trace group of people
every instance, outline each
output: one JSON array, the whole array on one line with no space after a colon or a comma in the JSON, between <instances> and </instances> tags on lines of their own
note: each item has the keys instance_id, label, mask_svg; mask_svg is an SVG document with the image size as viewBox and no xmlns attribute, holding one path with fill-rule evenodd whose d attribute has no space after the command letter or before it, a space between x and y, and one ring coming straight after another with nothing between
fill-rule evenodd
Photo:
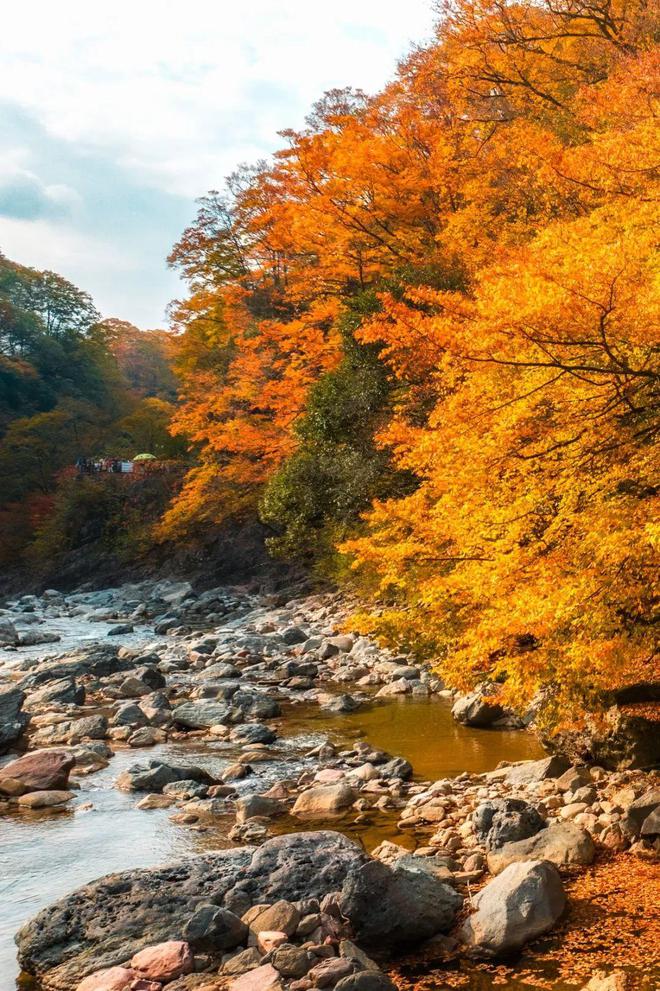
<instances>
[{"instance_id":1,"label":"group of people","mask_svg":"<svg viewBox=\"0 0 660 991\"><path fill-rule=\"evenodd\" d=\"M76 460L76 467L79 474L95 474L103 472L118 473L133 473L133 462L114 458L107 458L93 459L81 457Z\"/></svg>"}]
</instances>

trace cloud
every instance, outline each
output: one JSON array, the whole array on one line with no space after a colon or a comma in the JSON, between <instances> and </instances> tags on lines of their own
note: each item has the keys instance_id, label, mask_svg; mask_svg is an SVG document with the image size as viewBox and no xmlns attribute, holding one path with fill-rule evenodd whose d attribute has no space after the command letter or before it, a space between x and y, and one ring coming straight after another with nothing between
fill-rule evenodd
<instances>
[{"instance_id":1,"label":"cloud","mask_svg":"<svg viewBox=\"0 0 660 991\"><path fill-rule=\"evenodd\" d=\"M241 163L267 156L279 146L278 130L301 126L312 103L327 89L350 84L372 92L382 86L413 42L425 40L432 28L431 0L334 0L331 6L300 0L253 0L245 5L206 0L114 0L113 5L89 4L88 0L68 0L65 5L37 0L5 10L0 45L0 161L18 147L22 156L11 177L0 174L0 247L3 243L2 214L27 225L44 218L116 248L130 243L132 253L150 251L139 262L146 287L129 289L141 313L151 307L152 323L160 319L173 283L162 262L183 225L192 218L195 198L216 187ZM114 306L126 306L126 291L117 274ZM93 292L106 275L99 269L87 288ZM64 274L76 281L84 273L77 267Z\"/></svg>"},{"instance_id":2,"label":"cloud","mask_svg":"<svg viewBox=\"0 0 660 991\"><path fill-rule=\"evenodd\" d=\"M8 174L0 174L0 216L25 220L35 220L41 218L55 218L68 216L79 199L75 191L64 184L46 184L36 175L28 171L18 171Z\"/></svg>"}]
</instances>

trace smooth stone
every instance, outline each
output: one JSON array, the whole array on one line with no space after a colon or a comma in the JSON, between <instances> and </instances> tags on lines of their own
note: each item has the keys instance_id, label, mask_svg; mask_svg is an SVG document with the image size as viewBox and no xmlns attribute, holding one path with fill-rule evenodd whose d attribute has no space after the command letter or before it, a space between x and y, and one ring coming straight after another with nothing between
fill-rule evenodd
<instances>
[{"instance_id":1,"label":"smooth stone","mask_svg":"<svg viewBox=\"0 0 660 991\"><path fill-rule=\"evenodd\" d=\"M334 784L318 786L303 791L297 798L292 809L292 814L301 817L313 817L340 812L352 805L357 796L355 791L345 782L341 781Z\"/></svg>"},{"instance_id":2,"label":"smooth stone","mask_svg":"<svg viewBox=\"0 0 660 991\"><path fill-rule=\"evenodd\" d=\"M518 949L530 940L550 930L555 924L565 908L566 898L557 868L548 861L528 861L510 864L504 871L477 893L473 900L474 913L468 917L461 931L461 937L473 955L487 958L500 956Z\"/></svg>"},{"instance_id":3,"label":"smooth stone","mask_svg":"<svg viewBox=\"0 0 660 991\"><path fill-rule=\"evenodd\" d=\"M239 977L230 984L229 991L281 991L282 987L279 974L271 964L265 964Z\"/></svg>"},{"instance_id":4,"label":"smooth stone","mask_svg":"<svg viewBox=\"0 0 660 991\"><path fill-rule=\"evenodd\" d=\"M533 836L519 841L505 844L501 847L488 853L487 862L489 871L496 876L511 864L532 860L542 860L550 862L557 866L586 866L593 862L595 855L595 846L589 834L582 828L573 823L567 822L550 825Z\"/></svg>"},{"instance_id":5,"label":"smooth stone","mask_svg":"<svg viewBox=\"0 0 660 991\"><path fill-rule=\"evenodd\" d=\"M130 966L146 978L156 981L167 982L193 971L193 956L190 946L187 942L179 940L171 940L145 948L133 956L130 962Z\"/></svg>"},{"instance_id":6,"label":"smooth stone","mask_svg":"<svg viewBox=\"0 0 660 991\"><path fill-rule=\"evenodd\" d=\"M75 797L72 792L64 790L44 790L42 791L33 791L18 797L17 804L22 808L36 809L53 807L65 805Z\"/></svg>"}]
</instances>

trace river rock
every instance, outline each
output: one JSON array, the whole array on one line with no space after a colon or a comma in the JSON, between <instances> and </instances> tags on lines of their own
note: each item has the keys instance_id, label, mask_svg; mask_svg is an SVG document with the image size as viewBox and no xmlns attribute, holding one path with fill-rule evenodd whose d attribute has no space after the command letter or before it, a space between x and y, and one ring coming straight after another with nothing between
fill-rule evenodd
<instances>
[{"instance_id":1,"label":"river rock","mask_svg":"<svg viewBox=\"0 0 660 991\"><path fill-rule=\"evenodd\" d=\"M595 846L588 832L581 827L571 822L552 824L531 837L515 842L507 843L497 849L490 851L487 857L488 868L492 874L499 874L512 863L534 860L546 860L558 866L585 866L591 864L595 856Z\"/></svg>"},{"instance_id":2,"label":"river rock","mask_svg":"<svg viewBox=\"0 0 660 991\"><path fill-rule=\"evenodd\" d=\"M83 887L40 912L16 935L21 966L55 991L67 991L93 970L119 965L148 945L182 938L186 925L201 905L211 905L239 882L254 903L271 904L281 899L294 902L309 897L321 898L340 889L348 876L355 874L368 858L357 845L333 830L276 836L259 847L224 850L150 870L133 870L108 876Z\"/></svg>"},{"instance_id":3,"label":"river rock","mask_svg":"<svg viewBox=\"0 0 660 991\"><path fill-rule=\"evenodd\" d=\"M289 901L281 899L266 908L260 908L256 906L248 911L243 917L252 932L257 935L265 931L283 931L287 937L294 936L301 918L299 909Z\"/></svg>"},{"instance_id":4,"label":"river rock","mask_svg":"<svg viewBox=\"0 0 660 991\"><path fill-rule=\"evenodd\" d=\"M74 757L69 753L65 751L47 750L35 750L0 768L0 779L9 778L19 780L28 791L40 791L65 790L68 784L69 773L75 763Z\"/></svg>"},{"instance_id":5,"label":"river rock","mask_svg":"<svg viewBox=\"0 0 660 991\"><path fill-rule=\"evenodd\" d=\"M256 947L249 947L231 955L230 957L223 960L222 973L229 975L241 975L255 969L260 963L261 959L261 955Z\"/></svg>"},{"instance_id":6,"label":"river rock","mask_svg":"<svg viewBox=\"0 0 660 991\"><path fill-rule=\"evenodd\" d=\"M232 742L253 744L256 743L262 743L266 744L274 742L277 737L276 733L267 726L261 723L253 722L255 723L247 723L235 727L231 730L229 738Z\"/></svg>"},{"instance_id":7,"label":"river rock","mask_svg":"<svg viewBox=\"0 0 660 991\"><path fill-rule=\"evenodd\" d=\"M246 941L248 934L248 929L246 925L241 919L228 909L211 904L205 904L198 907L186 925L184 931L184 936L194 947L215 951L233 949Z\"/></svg>"},{"instance_id":8,"label":"river rock","mask_svg":"<svg viewBox=\"0 0 660 991\"><path fill-rule=\"evenodd\" d=\"M25 694L20 688L1 686L0 691L0 754L5 752L11 744L15 742L21 735L29 722L29 716L21 710L25 699Z\"/></svg>"},{"instance_id":9,"label":"river rock","mask_svg":"<svg viewBox=\"0 0 660 991\"><path fill-rule=\"evenodd\" d=\"M193 765L180 765L168 764L158 758L154 758L141 763L133 765L119 775L114 783L120 791L134 792L138 791L161 793L165 785L175 782L191 780L205 784L214 784L214 779L205 770Z\"/></svg>"},{"instance_id":10,"label":"river rock","mask_svg":"<svg viewBox=\"0 0 660 991\"><path fill-rule=\"evenodd\" d=\"M476 911L468 917L461 931L461 937L473 955L484 957L497 957L518 949L530 940L550 930L562 914L566 900L560 876L555 866L545 861L528 861L520 863L512 863L497 877L486 885L472 900Z\"/></svg>"},{"instance_id":11,"label":"river rock","mask_svg":"<svg viewBox=\"0 0 660 991\"><path fill-rule=\"evenodd\" d=\"M132 982L139 980L141 976L138 972L126 967L118 966L93 972L79 984L76 991L127 991L132 986Z\"/></svg>"},{"instance_id":12,"label":"river rock","mask_svg":"<svg viewBox=\"0 0 660 991\"><path fill-rule=\"evenodd\" d=\"M523 800L515 799L494 799L481 804L473 813L472 818L477 836L489 849L499 848L506 843L522 840L534 835L544 828L545 822L536 809Z\"/></svg>"},{"instance_id":13,"label":"river rock","mask_svg":"<svg viewBox=\"0 0 660 991\"><path fill-rule=\"evenodd\" d=\"M99 714L80 718L71 722L68 734L69 738L101 740L107 736L108 728L108 719L104 716Z\"/></svg>"},{"instance_id":14,"label":"river rock","mask_svg":"<svg viewBox=\"0 0 660 991\"><path fill-rule=\"evenodd\" d=\"M41 791L32 791L17 798L17 805L22 808L39 809L53 807L58 807L66 804L74 798L74 793L64 790L45 790Z\"/></svg>"},{"instance_id":15,"label":"river rock","mask_svg":"<svg viewBox=\"0 0 660 991\"><path fill-rule=\"evenodd\" d=\"M17 630L13 622L3 617L4 618L0 618L0 646L16 646L19 641Z\"/></svg>"},{"instance_id":16,"label":"river rock","mask_svg":"<svg viewBox=\"0 0 660 991\"><path fill-rule=\"evenodd\" d=\"M192 701L184 703L173 710L172 717L175 722L187 728L209 728L214 725L227 723L231 715L230 705L206 700Z\"/></svg>"},{"instance_id":17,"label":"river rock","mask_svg":"<svg viewBox=\"0 0 660 991\"><path fill-rule=\"evenodd\" d=\"M504 708L496 701L496 697L499 692L499 687L488 683L478 687L474 692L458 698L452 709L452 715L456 721L465 725L476 727L488 727L501 718L505 712Z\"/></svg>"},{"instance_id":18,"label":"river rock","mask_svg":"<svg viewBox=\"0 0 660 991\"><path fill-rule=\"evenodd\" d=\"M26 702L26 708L32 709L42 706L50 706L63 704L82 705L85 700L85 690L82 685L78 685L73 677L65 677L48 683L45 687L36 690L30 693Z\"/></svg>"},{"instance_id":19,"label":"river rock","mask_svg":"<svg viewBox=\"0 0 660 991\"><path fill-rule=\"evenodd\" d=\"M381 972L367 971L362 971L344 978L335 985L335 991L397 991L396 985L392 981L387 975Z\"/></svg>"},{"instance_id":20,"label":"river rock","mask_svg":"<svg viewBox=\"0 0 660 991\"><path fill-rule=\"evenodd\" d=\"M229 991L281 991L282 985L277 970L270 964L264 964L251 971L248 972L234 980L229 987Z\"/></svg>"},{"instance_id":21,"label":"river rock","mask_svg":"<svg viewBox=\"0 0 660 991\"><path fill-rule=\"evenodd\" d=\"M167 982L193 971L193 956L190 946L187 942L179 940L172 940L145 948L133 956L129 965L143 976L154 981Z\"/></svg>"},{"instance_id":22,"label":"river rock","mask_svg":"<svg viewBox=\"0 0 660 991\"><path fill-rule=\"evenodd\" d=\"M440 932L448 932L462 903L462 898L454 890L423 870L410 867L389 867L378 861L371 860L349 876L342 889L341 911L350 921L358 940L370 945L404 946L418 943Z\"/></svg>"},{"instance_id":23,"label":"river rock","mask_svg":"<svg viewBox=\"0 0 660 991\"><path fill-rule=\"evenodd\" d=\"M338 813L351 806L357 797L356 793L346 782L340 781L334 784L322 785L305 790L298 797L292 809L292 814L303 818L320 816Z\"/></svg>"},{"instance_id":24,"label":"river rock","mask_svg":"<svg viewBox=\"0 0 660 991\"><path fill-rule=\"evenodd\" d=\"M536 761L527 761L514 765L507 771L505 779L508 784L515 786L524 786L542 781L551 778L560 778L570 767L570 761L564 755L556 754Z\"/></svg>"},{"instance_id":25,"label":"river rock","mask_svg":"<svg viewBox=\"0 0 660 991\"><path fill-rule=\"evenodd\" d=\"M236 805L236 818L239 823L243 823L248 819L256 816L269 818L278 816L284 813L287 809L279 801L260 795L248 795L237 798Z\"/></svg>"},{"instance_id":26,"label":"river rock","mask_svg":"<svg viewBox=\"0 0 660 991\"><path fill-rule=\"evenodd\" d=\"M635 836L639 835L644 822L660 805L660 788L652 788L630 804L627 810L623 824L625 831L631 835Z\"/></svg>"}]
</instances>

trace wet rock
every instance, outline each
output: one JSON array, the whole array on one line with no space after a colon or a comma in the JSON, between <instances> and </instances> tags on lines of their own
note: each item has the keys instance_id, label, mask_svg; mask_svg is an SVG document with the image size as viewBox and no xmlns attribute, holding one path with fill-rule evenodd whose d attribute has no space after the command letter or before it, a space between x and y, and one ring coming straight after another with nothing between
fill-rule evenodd
<instances>
[{"instance_id":1,"label":"wet rock","mask_svg":"<svg viewBox=\"0 0 660 991\"><path fill-rule=\"evenodd\" d=\"M31 646L57 642L61 639L60 635L50 631L33 629L19 633L18 646Z\"/></svg>"},{"instance_id":2,"label":"wet rock","mask_svg":"<svg viewBox=\"0 0 660 991\"><path fill-rule=\"evenodd\" d=\"M25 699L25 693L17 687L8 687L2 686L0 690L0 754L5 752L21 735L29 723L29 716L21 710Z\"/></svg>"},{"instance_id":3,"label":"wet rock","mask_svg":"<svg viewBox=\"0 0 660 991\"><path fill-rule=\"evenodd\" d=\"M185 727L192 728L208 728L214 725L227 723L231 715L231 709L229 705L211 701L201 700L186 702L173 710L172 717L175 722Z\"/></svg>"},{"instance_id":4,"label":"wet rock","mask_svg":"<svg viewBox=\"0 0 660 991\"><path fill-rule=\"evenodd\" d=\"M163 786L162 793L173 798L185 800L189 800L195 798L203 798L208 794L209 787L206 783L192 779L183 779L169 783Z\"/></svg>"},{"instance_id":5,"label":"wet rock","mask_svg":"<svg viewBox=\"0 0 660 991\"><path fill-rule=\"evenodd\" d=\"M5 645L16 646L18 643L18 633L13 622L3 617L4 618L0 618L0 646L7 646Z\"/></svg>"},{"instance_id":6,"label":"wet rock","mask_svg":"<svg viewBox=\"0 0 660 991\"><path fill-rule=\"evenodd\" d=\"M247 795L239 798L236 802L236 818L239 823L245 822L248 819L256 816L268 818L275 817L284 813L287 809L279 801L258 795Z\"/></svg>"},{"instance_id":7,"label":"wet rock","mask_svg":"<svg viewBox=\"0 0 660 991\"><path fill-rule=\"evenodd\" d=\"M183 934L186 940L196 948L216 951L233 949L246 941L248 934L248 929L245 923L232 912L225 908L210 904L203 904L198 907L186 925Z\"/></svg>"},{"instance_id":8,"label":"wet rock","mask_svg":"<svg viewBox=\"0 0 660 991\"><path fill-rule=\"evenodd\" d=\"M27 754L11 762L0 769L0 781L4 778L11 778L19 780L28 791L66 790L69 774L75 763L74 757L68 752L57 750L38 750Z\"/></svg>"},{"instance_id":9,"label":"wet rock","mask_svg":"<svg viewBox=\"0 0 660 991\"><path fill-rule=\"evenodd\" d=\"M22 808L37 809L62 806L66 804L74 798L74 793L64 790L44 790L42 791L32 791L19 797L17 801L18 806Z\"/></svg>"},{"instance_id":10,"label":"wet rock","mask_svg":"<svg viewBox=\"0 0 660 991\"><path fill-rule=\"evenodd\" d=\"M525 801L517 799L494 799L481 804L473 813L472 818L477 836L489 849L496 849L507 843L521 840L534 835L544 828L545 822L535 808Z\"/></svg>"},{"instance_id":11,"label":"wet rock","mask_svg":"<svg viewBox=\"0 0 660 991\"><path fill-rule=\"evenodd\" d=\"M207 784L212 784L214 779L204 770L193 765L180 765L168 764L154 757L146 762L133 765L117 777L115 784L119 790L130 792L140 791L160 793L166 785L176 782L191 780Z\"/></svg>"},{"instance_id":12,"label":"wet rock","mask_svg":"<svg viewBox=\"0 0 660 991\"><path fill-rule=\"evenodd\" d=\"M487 958L501 956L518 949L530 940L550 930L562 914L566 900L560 877L556 867L546 861L529 861L511 864L497 877L486 885L472 900L476 910L466 921L461 931L461 937L473 955Z\"/></svg>"},{"instance_id":13,"label":"wet rock","mask_svg":"<svg viewBox=\"0 0 660 991\"><path fill-rule=\"evenodd\" d=\"M120 636L129 634L134 632L134 625L127 623L125 624L118 624L110 628L107 632L107 636Z\"/></svg>"},{"instance_id":14,"label":"wet rock","mask_svg":"<svg viewBox=\"0 0 660 991\"><path fill-rule=\"evenodd\" d=\"M367 858L360 847L333 830L276 836L257 849L242 848L201 855L185 861L150 870L132 870L103 878L83 887L38 913L17 935L19 959L23 969L55 987L70 988L90 971L90 959L98 969L123 963L147 945L183 937L183 929L201 905L212 905L239 882L255 904L322 896L340 889L348 875L354 875Z\"/></svg>"},{"instance_id":15,"label":"wet rock","mask_svg":"<svg viewBox=\"0 0 660 991\"><path fill-rule=\"evenodd\" d=\"M400 779L406 781L410 780L413 775L413 767L408 761L400 757L396 757L383 764L379 765L377 769L379 778L390 779Z\"/></svg>"},{"instance_id":16,"label":"wet rock","mask_svg":"<svg viewBox=\"0 0 660 991\"><path fill-rule=\"evenodd\" d=\"M233 742L251 744L262 743L266 744L274 742L277 737L276 733L264 724L256 723L247 723L233 728L230 733L229 739Z\"/></svg>"},{"instance_id":17,"label":"wet rock","mask_svg":"<svg viewBox=\"0 0 660 991\"><path fill-rule=\"evenodd\" d=\"M193 956L188 942L172 940L145 948L133 956L129 965L143 976L154 981L167 982L186 974L191 973L193 969Z\"/></svg>"},{"instance_id":18,"label":"wet rock","mask_svg":"<svg viewBox=\"0 0 660 991\"><path fill-rule=\"evenodd\" d=\"M357 797L356 793L350 785L343 781L339 781L335 784L323 785L304 790L297 798L292 810L292 814L301 817L312 817L338 813L351 806Z\"/></svg>"},{"instance_id":19,"label":"wet rock","mask_svg":"<svg viewBox=\"0 0 660 991\"><path fill-rule=\"evenodd\" d=\"M586 830L572 823L566 822L551 825L531 837L515 842L507 843L501 847L490 852L487 858L488 868L492 874L498 874L511 864L531 860L546 860L558 866L585 866L592 863L595 855L594 843Z\"/></svg>"},{"instance_id":20,"label":"wet rock","mask_svg":"<svg viewBox=\"0 0 660 991\"><path fill-rule=\"evenodd\" d=\"M451 888L424 871L408 868L389 867L377 861L370 861L349 877L342 888L341 911L349 919L359 941L371 945L404 946L418 943L440 932L446 932L453 923L456 913L462 904L462 898Z\"/></svg>"}]
</instances>

